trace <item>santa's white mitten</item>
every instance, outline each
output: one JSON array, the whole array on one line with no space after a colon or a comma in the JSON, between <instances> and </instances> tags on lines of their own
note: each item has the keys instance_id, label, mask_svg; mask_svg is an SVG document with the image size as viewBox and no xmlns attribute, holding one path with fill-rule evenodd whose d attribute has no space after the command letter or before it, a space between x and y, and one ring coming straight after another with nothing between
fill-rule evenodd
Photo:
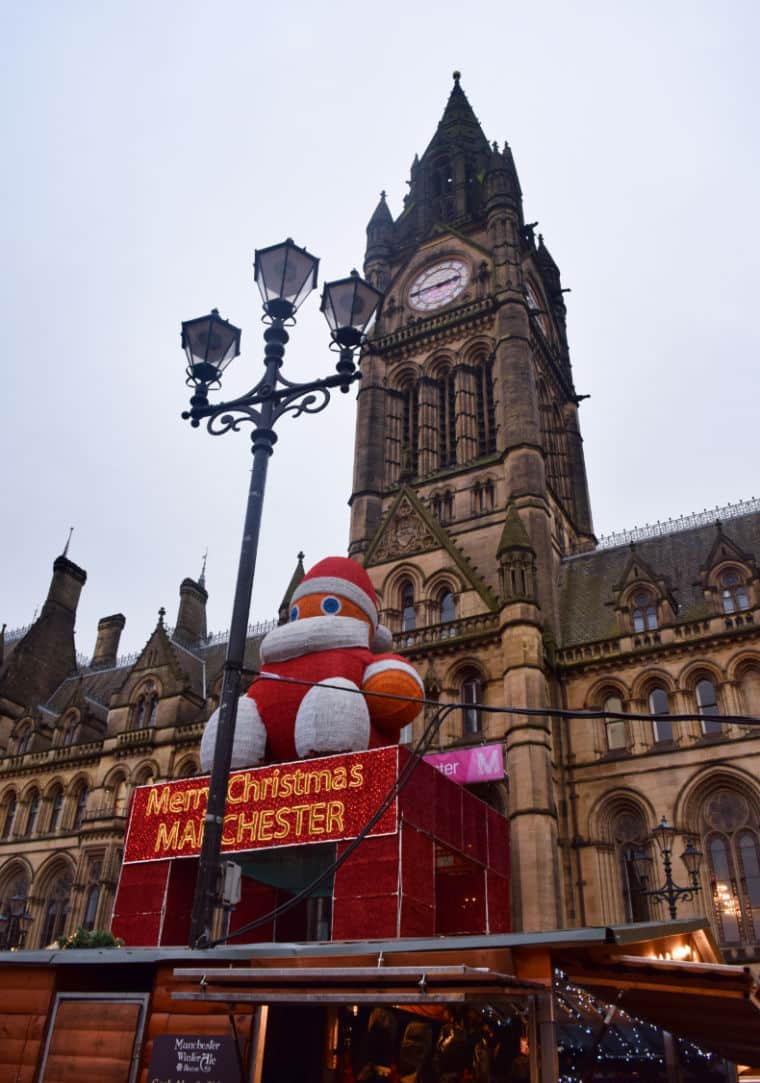
<instances>
[{"instance_id":1,"label":"santa's white mitten","mask_svg":"<svg viewBox=\"0 0 760 1083\"><path fill-rule=\"evenodd\" d=\"M267 741L267 733L254 700L246 694L238 699L236 722L232 748L231 769L235 770L258 765L264 761ZM203 733L200 752L201 770L205 773L211 771L215 750L219 713L218 707L210 716Z\"/></svg>"}]
</instances>

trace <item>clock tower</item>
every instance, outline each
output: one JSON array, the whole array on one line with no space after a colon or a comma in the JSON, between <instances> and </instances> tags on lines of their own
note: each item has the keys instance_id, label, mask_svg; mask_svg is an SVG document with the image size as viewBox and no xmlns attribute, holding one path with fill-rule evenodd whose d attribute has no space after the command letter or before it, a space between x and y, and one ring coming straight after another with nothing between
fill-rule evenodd
<instances>
[{"instance_id":1,"label":"clock tower","mask_svg":"<svg viewBox=\"0 0 760 1083\"><path fill-rule=\"evenodd\" d=\"M550 723L543 718L489 713L488 706L547 707L558 701L552 661L558 634L557 572L563 553L593 548L594 538L566 332L564 296L559 271L542 238L524 218L520 185L510 147L489 144L454 72L454 85L437 130L421 157L415 157L402 212L394 219L383 193L367 227L365 276L385 297L362 363L363 379L359 390L349 552L366 566L383 605L383 621L394 633L394 646L408 655L425 678L429 699L467 704L445 720L436 738L441 746L504 742L507 780L483 795L504 808L511 820L514 925L523 929L557 928L563 924L557 837L555 757Z\"/></svg>"}]
</instances>

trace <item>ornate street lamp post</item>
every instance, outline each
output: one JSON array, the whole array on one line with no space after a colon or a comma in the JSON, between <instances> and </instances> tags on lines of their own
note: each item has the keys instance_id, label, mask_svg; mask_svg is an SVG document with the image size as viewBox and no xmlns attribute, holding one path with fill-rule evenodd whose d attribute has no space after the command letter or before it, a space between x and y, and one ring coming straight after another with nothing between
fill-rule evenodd
<instances>
[{"instance_id":1,"label":"ornate street lamp post","mask_svg":"<svg viewBox=\"0 0 760 1083\"><path fill-rule=\"evenodd\" d=\"M0 948L13 950L23 948L29 927L32 921L32 916L27 907L27 898L25 894L18 892L8 898L6 905L0 913Z\"/></svg>"},{"instance_id":2,"label":"ornate street lamp post","mask_svg":"<svg viewBox=\"0 0 760 1083\"><path fill-rule=\"evenodd\" d=\"M191 409L181 415L197 428L203 420L211 434L219 435L251 422L253 462L219 708L218 725L191 922L190 947L203 947L209 943L216 895L225 804L268 464L277 437L273 426L286 412L297 416L320 412L328 403L332 387L347 392L351 383L360 377L353 359L382 295L354 272L347 278L324 285L321 307L331 330L332 347L338 354L337 373L300 384L287 381L280 372L289 336L286 327L294 324L296 311L316 286L319 260L290 240L255 252L254 277L262 297L265 323L264 375L247 394L226 402L209 404L208 391L219 386L224 369L240 352L240 330L221 318L217 312L182 324L182 345L187 357L187 382L192 388Z\"/></svg>"},{"instance_id":3,"label":"ornate street lamp post","mask_svg":"<svg viewBox=\"0 0 760 1083\"><path fill-rule=\"evenodd\" d=\"M687 901L694 898L701 888L699 880L699 870L703 856L690 838L681 856L690 878L690 886L682 887L675 883L672 873L672 847L675 835L675 829L664 816L653 833L662 857L665 874L665 883L662 887L650 889L646 887L649 878L652 860L643 848L637 849L633 859L637 874L642 884L641 894L667 902L671 919L675 920L677 916L676 902L679 898Z\"/></svg>"}]
</instances>

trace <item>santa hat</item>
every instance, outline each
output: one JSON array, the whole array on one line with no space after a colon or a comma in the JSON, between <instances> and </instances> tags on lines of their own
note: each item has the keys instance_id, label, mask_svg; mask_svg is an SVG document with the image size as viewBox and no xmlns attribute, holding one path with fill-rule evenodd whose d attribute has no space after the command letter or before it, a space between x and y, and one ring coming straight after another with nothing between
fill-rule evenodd
<instances>
[{"instance_id":1,"label":"santa hat","mask_svg":"<svg viewBox=\"0 0 760 1083\"><path fill-rule=\"evenodd\" d=\"M370 646L373 651L378 652L388 650L392 642L391 631L378 623L378 609L377 596L367 573L363 567L352 559L343 557L328 557L318 562L306 573L293 594L291 600L294 604L299 598L312 594L335 594L352 602L362 610L371 622L373 634Z\"/></svg>"}]
</instances>

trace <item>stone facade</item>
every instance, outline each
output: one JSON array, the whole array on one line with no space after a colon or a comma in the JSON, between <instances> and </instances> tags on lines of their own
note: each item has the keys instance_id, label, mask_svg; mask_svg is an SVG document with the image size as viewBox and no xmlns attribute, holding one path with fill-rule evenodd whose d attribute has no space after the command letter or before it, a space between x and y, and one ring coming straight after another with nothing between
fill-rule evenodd
<instances>
[{"instance_id":1,"label":"stone facade","mask_svg":"<svg viewBox=\"0 0 760 1083\"><path fill-rule=\"evenodd\" d=\"M41 615L28 630L2 639L0 661L0 946L42 947L78 927L108 929L119 870L130 795L134 787L152 781L190 776L198 772L200 739L206 719L218 702L225 645L224 637L207 637L205 611L207 596L203 579L182 581L175 629L165 627L163 610L143 650L134 659L118 660L118 641L126 619L120 614L104 617L99 623L92 659L77 658L74 643L75 608L87 574L64 555L56 559L50 591ZM250 635L245 665L257 666L259 634Z\"/></svg>"},{"instance_id":2,"label":"stone facade","mask_svg":"<svg viewBox=\"0 0 760 1083\"><path fill-rule=\"evenodd\" d=\"M684 522L630 544L600 545L594 537L565 325L565 306L559 271L543 240L524 219L520 186L510 148L489 145L457 78L438 130L421 157L415 158L402 213L394 220L383 196L368 225L365 275L386 294L364 361L358 405L350 552L366 563L396 643L425 676L430 701L466 704L441 722L435 746L503 741L509 782L486 795L506 809L511 820L514 925L533 929L667 917L666 905L645 896L633 856L655 858L646 886L660 886L664 869L650 833L663 815L676 827L672 874L680 885L688 884L679 841L695 838L704 854L699 897L678 902L678 915L709 912L719 941L730 957L757 958L760 940L760 728L717 717L760 714L760 638L757 632L760 507L733 508L725 522ZM525 716L488 712L501 706L609 711L595 719ZM436 706L432 702L413 728L417 739ZM663 713L691 715L686 722L671 722Z\"/></svg>"},{"instance_id":3,"label":"stone facade","mask_svg":"<svg viewBox=\"0 0 760 1083\"><path fill-rule=\"evenodd\" d=\"M685 885L680 843L694 837L704 854L697 899L678 901L679 917L707 912L728 958L760 959L760 730L741 716L760 716L760 506L733 507L717 522L696 520L602 545L594 536L566 331L561 275L542 238L524 220L519 180L510 148L489 145L457 79L437 131L413 169L403 211L394 220L383 195L368 225L365 274L386 296L361 365L349 554L364 562L381 599L381 619L425 680L428 704L405 738L415 742L440 705L462 704L441 722L434 748L503 742L508 780L479 790L511 818L513 927L539 929L664 918L668 909L643 894L637 857L655 858L649 885L662 882L662 864L651 832L663 815L675 826L674 877ZM86 574L64 555L56 559L48 601L31 629L6 637L0 656L0 944L41 946L63 931L109 924L130 791L136 784L195 773L203 724L217 703L225 644L206 636L204 578L183 580L174 630L160 619L137 659L117 660L122 614L102 618L91 660L75 655L74 618ZM288 599L304 571L299 559L279 616L287 620ZM256 668L258 636L251 634L246 665ZM546 710L547 715L497 713L503 707ZM559 716L558 710L598 712L595 718Z\"/></svg>"}]
</instances>

